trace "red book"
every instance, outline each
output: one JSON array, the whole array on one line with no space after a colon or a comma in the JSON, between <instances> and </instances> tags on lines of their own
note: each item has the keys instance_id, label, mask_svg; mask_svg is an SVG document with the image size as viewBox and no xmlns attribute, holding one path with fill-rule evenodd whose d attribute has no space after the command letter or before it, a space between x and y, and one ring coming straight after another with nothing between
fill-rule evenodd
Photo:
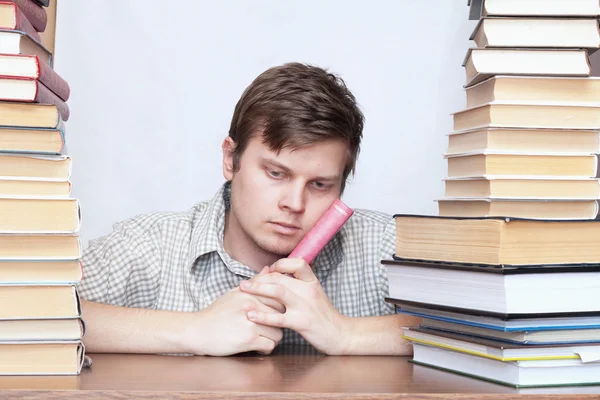
<instances>
[{"instance_id":1,"label":"red book","mask_svg":"<svg viewBox=\"0 0 600 400\"><path fill-rule=\"evenodd\" d=\"M0 78L0 101L37 103L46 104L51 104L55 106L60 114L63 121L67 121L70 115L70 111L67 104L38 80L29 80L10 78Z\"/></svg>"},{"instance_id":2,"label":"red book","mask_svg":"<svg viewBox=\"0 0 600 400\"><path fill-rule=\"evenodd\" d=\"M0 78L37 79L64 101L68 100L70 96L70 88L67 82L60 76L46 63L42 61L35 55L0 54Z\"/></svg>"},{"instance_id":3,"label":"red book","mask_svg":"<svg viewBox=\"0 0 600 400\"><path fill-rule=\"evenodd\" d=\"M35 40L41 42L41 38L39 34L27 19L15 3L4 1L0 1L0 29L17 30L27 33Z\"/></svg>"},{"instance_id":4,"label":"red book","mask_svg":"<svg viewBox=\"0 0 600 400\"><path fill-rule=\"evenodd\" d=\"M45 104L51 104L55 105L58 109L61 115L62 121L68 121L70 114L70 110L67 104L62 100L55 94L40 82L36 80L33 80L36 84L37 91L33 100L33 102Z\"/></svg>"},{"instance_id":5,"label":"red book","mask_svg":"<svg viewBox=\"0 0 600 400\"><path fill-rule=\"evenodd\" d=\"M44 32L47 25L47 14L45 8L36 3L32 0L13 0L9 1L17 5L27 19L35 29L38 32Z\"/></svg>"}]
</instances>

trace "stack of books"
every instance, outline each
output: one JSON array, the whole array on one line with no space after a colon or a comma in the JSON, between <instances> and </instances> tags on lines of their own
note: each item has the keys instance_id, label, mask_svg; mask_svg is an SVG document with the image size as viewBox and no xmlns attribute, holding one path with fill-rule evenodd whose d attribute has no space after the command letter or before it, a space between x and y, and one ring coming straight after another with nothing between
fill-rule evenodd
<instances>
[{"instance_id":1,"label":"stack of books","mask_svg":"<svg viewBox=\"0 0 600 400\"><path fill-rule=\"evenodd\" d=\"M471 0L471 16L479 20L471 38L477 46L468 50L465 59L467 108L454 114L454 129L448 140L448 174L438 216L396 214L396 251L390 260L382 260L388 268L390 287L389 301L396 304L399 312L423 317L421 325L407 329L403 337L414 343L414 362L517 387L600 384L600 220L596 220L600 190L597 171L600 137L600 80L590 77L589 54L600 47L599 25L600 2L584 0L479 0Z\"/></svg>"},{"instance_id":2,"label":"stack of books","mask_svg":"<svg viewBox=\"0 0 600 400\"><path fill-rule=\"evenodd\" d=\"M0 375L56 375L79 374L84 357L84 349L81 341L84 331L79 300L75 286L83 277L80 263L81 247L78 233L80 226L80 207L77 199L71 198L71 158L65 153L65 122L69 117L69 109L66 103L70 95L69 84L53 70L53 55L41 42L40 33L44 31L48 19L46 9L49 3L43 0L20 0L16 1L0 1L0 300Z\"/></svg>"},{"instance_id":3,"label":"stack of books","mask_svg":"<svg viewBox=\"0 0 600 400\"><path fill-rule=\"evenodd\" d=\"M600 48L600 35L597 18L599 2L556 0L548 4L533 0L518 1L486 0L470 6L483 12L471 37L477 47L468 49L464 64L466 75L466 108L454 114L454 131L449 134L447 158L448 175L445 181L445 196L438 201L440 215L461 216L506 215L529 218L576 219L594 219L598 213L599 184L597 179L600 121L600 79L590 77L589 53Z\"/></svg>"}]
</instances>

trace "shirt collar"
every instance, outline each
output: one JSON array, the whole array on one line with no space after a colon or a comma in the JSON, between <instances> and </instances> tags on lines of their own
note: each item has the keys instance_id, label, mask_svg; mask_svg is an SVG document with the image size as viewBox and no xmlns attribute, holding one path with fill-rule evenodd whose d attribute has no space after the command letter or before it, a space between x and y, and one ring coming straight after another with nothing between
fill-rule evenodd
<instances>
[{"instance_id":1,"label":"shirt collar","mask_svg":"<svg viewBox=\"0 0 600 400\"><path fill-rule=\"evenodd\" d=\"M225 182L207 205L205 209L197 211L192 224L191 245L192 250L191 254L193 258L190 262L190 266L200 257L211 252L218 252L226 265L233 272L244 275L251 276L255 274L252 269L234 260L225 252L223 244L225 221L225 215L230 206L231 188L231 182ZM313 262L313 269L320 280L329 274L331 270L340 264L343 258L343 242L346 235L343 227L330 241L318 255Z\"/></svg>"},{"instance_id":2,"label":"shirt collar","mask_svg":"<svg viewBox=\"0 0 600 400\"><path fill-rule=\"evenodd\" d=\"M224 234L225 218L225 214L229 207L230 191L230 182L225 182L214 196L208 203L205 208L196 210L192 224L191 243L192 263L199 257L205 254L219 250L219 243L222 247L222 242Z\"/></svg>"}]
</instances>

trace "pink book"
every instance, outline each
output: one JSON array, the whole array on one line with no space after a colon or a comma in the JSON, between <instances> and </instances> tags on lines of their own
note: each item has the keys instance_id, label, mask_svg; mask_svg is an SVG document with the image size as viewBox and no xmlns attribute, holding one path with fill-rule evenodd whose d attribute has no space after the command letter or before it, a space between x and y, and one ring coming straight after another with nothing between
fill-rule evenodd
<instances>
[{"instance_id":1,"label":"pink book","mask_svg":"<svg viewBox=\"0 0 600 400\"><path fill-rule=\"evenodd\" d=\"M68 121L70 114L70 110L67 104L40 82L36 80L37 84L37 91L36 96L34 101L38 103L47 104L54 104L58 109L61 115L62 121Z\"/></svg>"},{"instance_id":2,"label":"pink book","mask_svg":"<svg viewBox=\"0 0 600 400\"><path fill-rule=\"evenodd\" d=\"M38 80L31 80L0 78L0 101L21 102L48 104L55 105L63 121L68 121L70 114L70 110L67 104Z\"/></svg>"},{"instance_id":3,"label":"pink book","mask_svg":"<svg viewBox=\"0 0 600 400\"><path fill-rule=\"evenodd\" d=\"M302 258L308 265L315 259L317 255L338 231L349 218L353 214L353 210L351 209L340 200L336 199L325 212L323 215L300 242L287 258Z\"/></svg>"},{"instance_id":4,"label":"pink book","mask_svg":"<svg viewBox=\"0 0 600 400\"><path fill-rule=\"evenodd\" d=\"M21 11L37 32L44 32L47 25L47 14L45 8L39 5L32 0L13 0L9 2L16 4Z\"/></svg>"},{"instance_id":5,"label":"pink book","mask_svg":"<svg viewBox=\"0 0 600 400\"><path fill-rule=\"evenodd\" d=\"M41 42L41 38L39 34L15 3L6 1L0 1L0 25L0 29L17 30L27 33L36 41Z\"/></svg>"},{"instance_id":6,"label":"pink book","mask_svg":"<svg viewBox=\"0 0 600 400\"><path fill-rule=\"evenodd\" d=\"M64 101L68 100L70 96L70 88L67 82L60 76L46 63L42 61L36 55L16 54L0 54L0 78L30 79L37 79Z\"/></svg>"}]
</instances>

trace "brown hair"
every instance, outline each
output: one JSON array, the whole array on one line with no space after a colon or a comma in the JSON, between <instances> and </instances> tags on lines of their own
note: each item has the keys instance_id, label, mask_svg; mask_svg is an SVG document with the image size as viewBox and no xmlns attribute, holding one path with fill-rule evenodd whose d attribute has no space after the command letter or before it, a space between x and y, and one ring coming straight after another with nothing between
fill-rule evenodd
<instances>
[{"instance_id":1,"label":"brown hair","mask_svg":"<svg viewBox=\"0 0 600 400\"><path fill-rule=\"evenodd\" d=\"M264 143L272 150L277 152L286 147L297 148L319 142L330 140L342 140L348 144L348 156L342 182L342 193L349 173L354 173L355 164L359 153L364 123L364 117L357 104L355 98L341 78L319 67L298 63L289 63L266 70L258 76L246 89L236 105L230 126L229 135L236 144L233 160L234 171L238 171L240 158L253 134L261 131Z\"/></svg>"}]
</instances>

